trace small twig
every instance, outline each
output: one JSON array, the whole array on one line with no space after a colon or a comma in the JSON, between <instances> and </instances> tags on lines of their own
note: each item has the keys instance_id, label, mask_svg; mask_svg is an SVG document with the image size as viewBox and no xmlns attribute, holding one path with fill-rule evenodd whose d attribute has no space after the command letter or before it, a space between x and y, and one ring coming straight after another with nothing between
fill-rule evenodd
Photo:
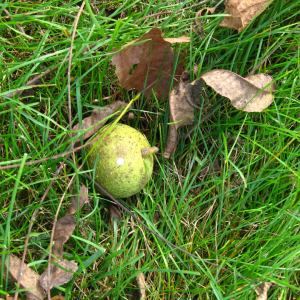
<instances>
[{"instance_id":1,"label":"small twig","mask_svg":"<svg viewBox=\"0 0 300 300\"><path fill-rule=\"evenodd\" d=\"M73 151L76 152L87 146L92 143L96 141L103 136L101 134L94 139L85 144L78 147L62 153L60 154L33 161L25 163L24 166L32 165L38 163L47 161L51 159L55 159L61 157L71 154ZM0 170L3 170L12 168L16 168L20 167L21 164L11 164L13 165L1 166L0 165Z\"/></svg>"},{"instance_id":2,"label":"small twig","mask_svg":"<svg viewBox=\"0 0 300 300\"><path fill-rule=\"evenodd\" d=\"M71 144L71 148L74 166L76 171L76 166L74 147L72 136L72 118L71 95L71 74L72 58L73 48L75 37L77 27L79 19L85 5L85 1L83 1L75 19L74 26L71 40L70 51L68 69L68 99L69 121L69 125ZM50 278L51 280L50 271L50 267L52 248L53 238L56 225L57 221L57 217L63 200L65 195L66 191L65 191L62 197L57 210L54 221L52 231L50 242L48 262L48 279L47 292L48 300L51 300L50 289ZM68 185L67 189L68 189L76 175L77 175L77 171L74 175Z\"/></svg>"},{"instance_id":3,"label":"small twig","mask_svg":"<svg viewBox=\"0 0 300 300\"><path fill-rule=\"evenodd\" d=\"M15 23L16 27L18 28L21 33L25 34L24 30L23 29L19 24ZM12 17L10 13L4 8L3 10L10 19L12 19Z\"/></svg>"},{"instance_id":4,"label":"small twig","mask_svg":"<svg viewBox=\"0 0 300 300\"><path fill-rule=\"evenodd\" d=\"M111 95L106 97L102 98L102 100L107 100L117 95L121 92L121 89L118 90L118 91Z\"/></svg>"},{"instance_id":5,"label":"small twig","mask_svg":"<svg viewBox=\"0 0 300 300\"><path fill-rule=\"evenodd\" d=\"M141 18L134 22L134 24L136 24L141 20L143 20L157 16L166 14L170 14L175 13L173 12L175 11L164 11L166 12L161 12L146 16ZM195 4L191 6L184 8L181 9L177 11L176 10L175 14L182 12L182 11L190 9L201 5L210 1L211 0L207 0L203 1L197 4Z\"/></svg>"},{"instance_id":6,"label":"small twig","mask_svg":"<svg viewBox=\"0 0 300 300\"><path fill-rule=\"evenodd\" d=\"M32 85L36 82L41 79L46 75L56 69L61 65L61 63L56 66L48 70L47 70L40 75L37 76L30 80L24 85L20 88L11 93L5 94L4 96L9 98L13 98L16 95L23 91L23 89L21 88ZM66 59L66 60L62 62L65 62L69 60L70 59Z\"/></svg>"},{"instance_id":7,"label":"small twig","mask_svg":"<svg viewBox=\"0 0 300 300\"><path fill-rule=\"evenodd\" d=\"M22 274L22 270L25 260L25 258L26 254L31 231L37 214L39 209L40 208L36 208L33 213L33 214L31 218L31 222L29 227L28 230L25 242L24 249L23 253L20 267L17 282L17 286L19 287ZM59 167L56 171L54 175L54 177L51 181L45 192L40 201L39 204L40 205L43 203L50 189L54 182L56 175L57 177L64 164L62 161ZM17 300L18 296L18 292L17 291L14 297L14 300Z\"/></svg>"},{"instance_id":8,"label":"small twig","mask_svg":"<svg viewBox=\"0 0 300 300\"><path fill-rule=\"evenodd\" d=\"M247 77L253 75L256 70L273 54L286 40L290 35L294 33L296 29L300 27L300 24L294 28L278 45L262 60L259 64L257 64L247 76Z\"/></svg>"}]
</instances>

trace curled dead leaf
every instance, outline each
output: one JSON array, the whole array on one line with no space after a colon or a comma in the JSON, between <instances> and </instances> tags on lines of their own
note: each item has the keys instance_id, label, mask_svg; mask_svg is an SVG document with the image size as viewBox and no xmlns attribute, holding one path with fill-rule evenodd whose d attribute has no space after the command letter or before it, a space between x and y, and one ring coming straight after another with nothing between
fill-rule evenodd
<instances>
[{"instance_id":1,"label":"curled dead leaf","mask_svg":"<svg viewBox=\"0 0 300 300\"><path fill-rule=\"evenodd\" d=\"M31 289L25 292L27 299L32 300L41 300L45 298L45 293L40 283L40 276L25 264L23 264L22 269L22 274L20 282L20 286L24 289ZM7 271L6 270L8 265L9 278L7 279L10 281L17 282L20 268L21 264L21 260L12 254L9 254L6 261L5 260L4 272L3 274L5 279ZM1 269L2 260L0 260L0 267Z\"/></svg>"},{"instance_id":2,"label":"curled dead leaf","mask_svg":"<svg viewBox=\"0 0 300 300\"><path fill-rule=\"evenodd\" d=\"M130 43L123 46L121 50L112 56L112 62L116 67L116 73L121 86L125 89L136 89L140 92L146 87L157 81L155 85L155 94L158 99L161 99L168 96L169 89L173 80L173 86L176 86L176 78L179 79L181 74L183 71L183 60L184 56L180 54L179 62L176 68L173 79L172 77L173 71L174 59L177 55L171 47L171 43L183 43L190 42L189 37L171 38L163 39L161 30L158 28L153 28L140 38ZM145 94L151 98L151 91L154 86L151 86L145 90ZM133 66L137 66L136 67L131 74ZM143 43L135 44L144 41Z\"/></svg>"},{"instance_id":3,"label":"curled dead leaf","mask_svg":"<svg viewBox=\"0 0 300 300\"><path fill-rule=\"evenodd\" d=\"M53 265L50 269L50 290L54 287L62 286L64 284L68 282L72 279L74 274L71 272L76 272L78 268L78 265L74 261L62 260L58 262L59 266ZM48 289L48 285L49 279L48 274L48 270L45 270L42 274L40 278L40 282L42 287L46 290Z\"/></svg>"},{"instance_id":4,"label":"curled dead leaf","mask_svg":"<svg viewBox=\"0 0 300 300\"><path fill-rule=\"evenodd\" d=\"M172 89L170 96L169 102L170 110L170 119L171 123L168 129L167 143L163 156L166 158L170 158L176 149L177 143L177 130L181 127L193 124L194 120L194 109L187 100L185 91L187 83L190 81L181 79L186 77L186 71L185 74L180 80L179 85Z\"/></svg>"},{"instance_id":5,"label":"curled dead leaf","mask_svg":"<svg viewBox=\"0 0 300 300\"><path fill-rule=\"evenodd\" d=\"M227 4L225 9L226 13L230 14L230 17L224 17L220 25L221 26L236 29L239 33L248 26L255 16L259 15L272 1L268 0L229 0Z\"/></svg>"},{"instance_id":6,"label":"curled dead leaf","mask_svg":"<svg viewBox=\"0 0 300 300\"><path fill-rule=\"evenodd\" d=\"M90 137L95 134L98 130L104 126L107 121L108 120L105 120L104 119L108 117L119 109L121 108L125 108L128 104L126 102L120 101L116 101L112 103L107 105L102 108L98 108L94 109L89 117L85 118L82 122L82 125L79 129L79 124L76 124L73 128L73 130L77 130L81 129L84 130L89 128L94 127L84 133L83 137L83 141L84 140ZM73 133L72 135L73 137L77 135L79 133ZM103 120L105 121L98 123L101 121Z\"/></svg>"},{"instance_id":7,"label":"curled dead leaf","mask_svg":"<svg viewBox=\"0 0 300 300\"><path fill-rule=\"evenodd\" d=\"M261 73L244 78L233 72L226 70L216 69L207 72L203 74L190 85L195 85L202 82L202 79L218 93L221 95L230 99L233 106L238 109L247 112L261 112L265 109L272 103L274 98L272 94L275 91L276 83L269 84L274 80L271 76Z\"/></svg>"}]
</instances>

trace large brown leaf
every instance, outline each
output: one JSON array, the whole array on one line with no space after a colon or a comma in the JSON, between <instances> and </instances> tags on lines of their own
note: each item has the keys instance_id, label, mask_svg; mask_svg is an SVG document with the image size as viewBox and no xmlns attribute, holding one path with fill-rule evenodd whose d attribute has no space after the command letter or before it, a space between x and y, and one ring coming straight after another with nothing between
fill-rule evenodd
<instances>
[{"instance_id":1,"label":"large brown leaf","mask_svg":"<svg viewBox=\"0 0 300 300\"><path fill-rule=\"evenodd\" d=\"M226 13L230 14L230 17L225 17L220 24L220 26L236 29L239 33L249 25L253 18L259 14L270 4L271 0L229 0L227 4L225 9Z\"/></svg>"},{"instance_id":2,"label":"large brown leaf","mask_svg":"<svg viewBox=\"0 0 300 300\"><path fill-rule=\"evenodd\" d=\"M201 84L203 80L219 94L230 99L234 107L245 112L261 112L269 106L273 101L273 96L271 92L275 91L276 83L269 84L274 80L271 76L261 73L244 78L233 72L226 70L216 69L207 72L203 74L190 85ZM192 101L187 97L190 103L193 105Z\"/></svg>"},{"instance_id":3,"label":"large brown leaf","mask_svg":"<svg viewBox=\"0 0 300 300\"><path fill-rule=\"evenodd\" d=\"M181 127L193 124L194 120L194 109L192 105L187 101L186 94L186 87L189 81L190 80L185 77L186 73L185 71L183 75L180 80L179 85L172 89L170 96L169 102L170 110L170 121L171 123L168 129L168 134L166 147L163 156L166 158L170 158L176 149L177 143L177 130Z\"/></svg>"},{"instance_id":4,"label":"large brown leaf","mask_svg":"<svg viewBox=\"0 0 300 300\"><path fill-rule=\"evenodd\" d=\"M183 60L184 56L180 55L178 64L175 71L174 78L172 78L174 63L174 59L177 55L170 46L174 43L191 42L188 37L173 38L163 39L161 30L157 28L153 28L140 38L128 44L124 45L120 51L112 56L112 62L116 67L116 73L121 86L125 89L136 89L140 92L146 87L157 81L156 83L145 90L146 95L151 97L151 90L154 89L156 97L161 100L164 97L168 97L169 90L172 80L175 87L176 83L176 78L179 79L183 71ZM130 75L131 67L138 65L132 73ZM140 42L142 43L135 45L134 44Z\"/></svg>"},{"instance_id":5,"label":"large brown leaf","mask_svg":"<svg viewBox=\"0 0 300 300\"><path fill-rule=\"evenodd\" d=\"M22 274L20 284L23 289L31 289L25 292L27 300L40 300L44 299L45 293L43 289L40 284L40 276L25 264L23 264L22 269ZM17 283L21 262L22 261L12 254L10 254L5 263L4 272L4 279L6 275L7 262L9 258L9 264L8 268L9 274L9 280ZM1 260L0 258L0 269L1 267Z\"/></svg>"}]
</instances>

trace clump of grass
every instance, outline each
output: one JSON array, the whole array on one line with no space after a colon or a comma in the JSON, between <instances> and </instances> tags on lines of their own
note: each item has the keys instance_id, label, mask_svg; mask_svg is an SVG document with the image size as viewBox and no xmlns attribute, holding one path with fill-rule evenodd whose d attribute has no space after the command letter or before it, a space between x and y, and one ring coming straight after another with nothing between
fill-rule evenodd
<instances>
[{"instance_id":1,"label":"clump of grass","mask_svg":"<svg viewBox=\"0 0 300 300\"><path fill-rule=\"evenodd\" d=\"M140 272L144 272L148 286L147 294L150 299L256 299L252 283L271 280L277 285L269 291L269 299L295 299L299 297L298 279L299 267L299 138L299 29L256 71L272 75L278 85L274 103L262 113L248 114L235 110L227 101L208 119L185 139L180 139L172 161L157 155L155 171L152 179L142 193L123 201L142 221L182 249L233 271L233 275L189 257L173 249L142 228L125 214L123 220L111 222L107 208L108 200L97 193L91 183L85 180L83 173L88 171L79 171L75 182L89 185L91 201L77 216L78 226L65 248L65 258L77 261L80 267L74 279L64 286L52 290L52 296L62 292L66 299L88 298L111 299L128 299L136 287L134 277ZM155 26L161 28L165 37L191 36L191 45L180 45L180 51L187 51L185 70L192 70L198 65L198 75L215 68L231 70L244 77L299 24L299 6L297 1L275 1L242 33L218 26L222 18L217 15L205 16L204 39L200 39L191 29L198 6L175 14L178 9L196 4L192 1L183 3L172 1L132 1L96 2L86 6L78 24L72 63L72 112L68 111L67 88L67 64L74 21L82 1L48 1L36 3L7 2L0 7L1 16L0 35L0 133L0 166L30 161L63 153L67 144L62 142L68 137L68 117L71 112L73 124L80 122L94 109L117 99L129 102L136 95L136 91L124 91L108 100L101 99L113 94L119 89L114 69L110 62L111 51L137 38ZM45 268L53 220L59 200L75 170L74 165L68 162L55 180L43 205L38 203L53 178L62 157L35 165L0 171L0 232L1 253L3 261L9 252L22 257L25 238L34 209L39 208L38 217L33 227L25 262L40 274ZM154 99L149 103L142 97L132 108L137 118L127 123L141 130L152 144L164 150L168 126L168 99L159 102ZM46 76L39 87L24 98L6 98L5 93L22 87L30 78L56 66L58 68ZM13 294L17 289L4 279L0 271L0 292ZM206 87L204 103L215 104L222 98ZM213 165L218 159L222 169L205 175L201 173L206 166ZM148 15L170 10L175 13L143 18ZM157 225L152 222L157 210L161 217ZM206 110L205 105L198 112L197 123ZM4 7L13 16L8 19L2 11ZM67 198L59 215L64 215L67 205ZM83 149L76 157L78 161L85 153ZM238 275L250 278L251 282L241 279ZM15 25L23 26L24 35Z\"/></svg>"}]
</instances>

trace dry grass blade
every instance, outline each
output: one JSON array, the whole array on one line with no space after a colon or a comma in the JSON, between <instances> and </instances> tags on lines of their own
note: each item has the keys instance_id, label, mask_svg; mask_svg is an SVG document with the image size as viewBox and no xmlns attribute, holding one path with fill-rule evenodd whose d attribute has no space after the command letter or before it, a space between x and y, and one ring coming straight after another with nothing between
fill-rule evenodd
<instances>
[{"instance_id":1,"label":"dry grass blade","mask_svg":"<svg viewBox=\"0 0 300 300\"><path fill-rule=\"evenodd\" d=\"M174 13L174 12L175 11L164 11L166 12L161 12L149 15L139 19L134 22L134 24L136 24L141 20L143 20L154 17L161 15L170 14ZM205 0L203 1L202 1L198 3L191 6L180 9L179 10L175 12L176 13L176 14L186 10L188 10L195 7L199 6L210 1L211 0Z\"/></svg>"},{"instance_id":2,"label":"dry grass blade","mask_svg":"<svg viewBox=\"0 0 300 300\"><path fill-rule=\"evenodd\" d=\"M18 28L21 33L25 34L24 30L23 29L19 24L15 24L17 28ZM3 10L8 17L12 19L12 17L10 13L4 8L3 9Z\"/></svg>"},{"instance_id":3,"label":"dry grass blade","mask_svg":"<svg viewBox=\"0 0 300 300\"><path fill-rule=\"evenodd\" d=\"M225 9L226 13L230 14L230 17L225 17L220 24L220 26L236 29L239 33L245 29L249 25L253 19L255 17L261 13L272 1L268 0L229 0L227 4Z\"/></svg>"},{"instance_id":4,"label":"dry grass blade","mask_svg":"<svg viewBox=\"0 0 300 300\"><path fill-rule=\"evenodd\" d=\"M39 300L44 299L45 293L40 283L40 276L25 264L23 264L22 269L22 276L20 282L20 286L24 289L31 289L25 292L27 300ZM21 260L12 254L9 254L7 259L5 263L4 274L4 279L6 275L6 269L9 260L9 265L8 269L9 273L9 281L17 282L20 268L21 264ZM0 269L2 263L0 259Z\"/></svg>"},{"instance_id":5,"label":"dry grass blade","mask_svg":"<svg viewBox=\"0 0 300 300\"><path fill-rule=\"evenodd\" d=\"M74 148L72 136L72 120L71 99L71 73L72 53L76 30L78 23L78 21L85 5L85 2L83 1L77 14L74 24L70 48L69 62L68 69L68 99L69 121L69 126L71 143L71 147L73 158L74 167L76 168L76 165ZM50 293L50 287L51 269L50 265L52 250L52 244L54 236L57 219L58 213L64 197L65 193L64 193L63 197L62 197L57 210L54 221L53 226L52 232L50 240L49 257L49 262L47 270L48 274L47 294L48 300L52 299L51 298ZM70 185L71 184L73 180L71 180L69 184Z\"/></svg>"},{"instance_id":6,"label":"dry grass blade","mask_svg":"<svg viewBox=\"0 0 300 300\"><path fill-rule=\"evenodd\" d=\"M158 99L162 99L163 97L167 97L168 92L171 85L171 81L173 81L173 85L176 85L176 78L179 79L183 71L183 55L180 56L178 64L175 71L174 78L172 77L175 54L171 47L171 43L176 43L189 42L189 38L184 37L173 39L164 39L162 36L162 31L157 28L153 28L137 40L123 46L122 50L112 56L113 63L116 67L116 73L121 86L125 89L137 89L140 93L144 88L144 87L157 80L159 80L155 87L155 94ZM145 92L147 96L152 96L151 89L146 89ZM142 42L143 40L145 42L134 45L134 43ZM136 66L131 75L132 67Z\"/></svg>"}]
</instances>

